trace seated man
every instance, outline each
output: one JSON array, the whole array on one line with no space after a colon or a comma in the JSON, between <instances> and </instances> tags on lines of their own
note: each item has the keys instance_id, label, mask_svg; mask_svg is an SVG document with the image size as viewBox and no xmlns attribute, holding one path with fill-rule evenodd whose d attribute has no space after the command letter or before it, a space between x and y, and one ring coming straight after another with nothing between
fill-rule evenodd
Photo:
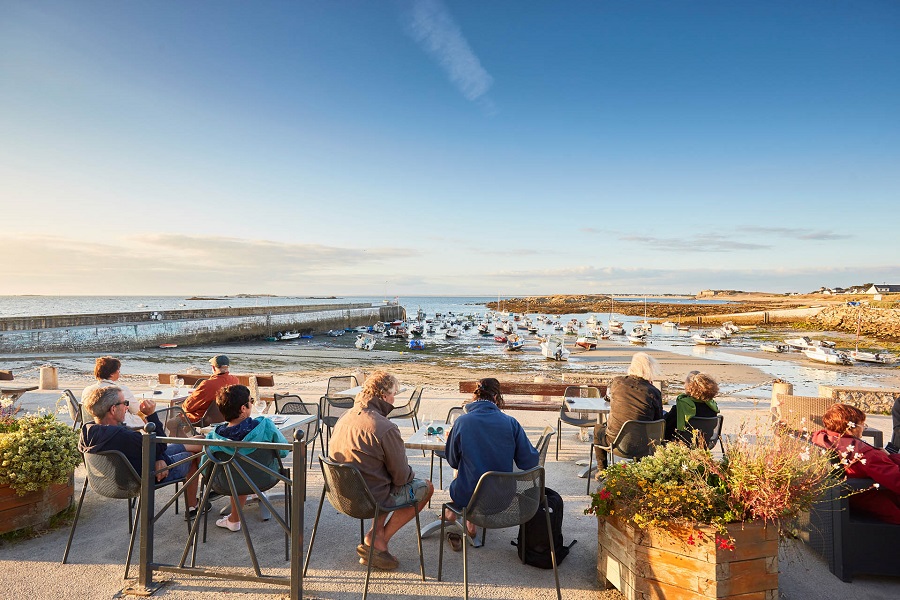
<instances>
[{"instance_id":1,"label":"seated man","mask_svg":"<svg viewBox=\"0 0 900 600\"><path fill-rule=\"evenodd\" d=\"M415 500L417 505L381 514L356 550L365 565L375 532L372 566L385 570L397 569L399 562L388 550L388 543L401 527L414 518L416 513L424 508L434 491L430 481L416 478L407 460L405 448L398 426L386 418L392 409L398 388L397 380L387 372L377 371L369 375L353 407L336 422L330 442L330 457L337 462L354 465L361 473L377 503L387 507Z\"/></svg>"},{"instance_id":2,"label":"seated man","mask_svg":"<svg viewBox=\"0 0 900 600\"><path fill-rule=\"evenodd\" d=\"M113 450L122 452L138 474L141 474L142 433L124 426L124 422L129 403L119 388L114 386L96 388L87 398L85 406L94 419L94 423L86 423L82 426L78 448L83 452L90 453ZM155 452L155 466L157 483L189 477L196 471L197 465L196 459L168 470L167 466L191 456L183 445L158 443ZM197 484L195 480L190 486L186 486L185 499L188 508L185 512L185 520L190 519L197 514ZM141 412L149 417L147 421L155 424L158 432L164 432L163 426L155 412L156 408L155 401L143 400L140 405Z\"/></svg>"},{"instance_id":3,"label":"seated man","mask_svg":"<svg viewBox=\"0 0 900 600\"><path fill-rule=\"evenodd\" d=\"M239 384L240 380L229 372L230 359L224 355L218 355L209 360L212 367L213 376L199 384L185 401L182 406L189 420L193 423L200 421L211 404L215 401L218 391L226 386Z\"/></svg>"}]
</instances>

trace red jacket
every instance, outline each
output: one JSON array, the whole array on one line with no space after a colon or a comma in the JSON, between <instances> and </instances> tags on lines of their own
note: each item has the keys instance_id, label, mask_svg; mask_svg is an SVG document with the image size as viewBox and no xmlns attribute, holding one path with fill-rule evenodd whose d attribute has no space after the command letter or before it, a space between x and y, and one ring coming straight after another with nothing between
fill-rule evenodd
<instances>
[{"instance_id":1,"label":"red jacket","mask_svg":"<svg viewBox=\"0 0 900 600\"><path fill-rule=\"evenodd\" d=\"M216 373L209 379L201 382L192 392L182 405L190 421L195 422L202 418L211 403L215 401L217 393L220 389L229 385L236 385L240 383L239 378L229 373Z\"/></svg>"},{"instance_id":2,"label":"red jacket","mask_svg":"<svg viewBox=\"0 0 900 600\"><path fill-rule=\"evenodd\" d=\"M852 509L863 511L887 523L900 524L900 455L890 454L848 434L840 434L824 429L813 434L813 443L821 447L835 450L846 462L845 473L848 478L871 478L881 487L850 496L849 501Z\"/></svg>"}]
</instances>

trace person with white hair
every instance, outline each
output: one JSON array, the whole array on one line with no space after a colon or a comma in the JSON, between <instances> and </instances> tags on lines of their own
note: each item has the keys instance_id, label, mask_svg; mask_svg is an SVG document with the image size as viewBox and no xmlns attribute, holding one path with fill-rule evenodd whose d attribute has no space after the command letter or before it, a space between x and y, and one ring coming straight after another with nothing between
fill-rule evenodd
<instances>
[{"instance_id":1,"label":"person with white hair","mask_svg":"<svg viewBox=\"0 0 900 600\"><path fill-rule=\"evenodd\" d=\"M613 378L607 391L610 402L610 413L606 423L595 425L594 434L594 444L607 446L615 439L624 423L630 420L652 421L664 418L661 390L653 385L653 381L662 378L657 360L645 352L637 352L633 357L626 376ZM595 450L598 466L597 478L607 466L607 452L598 446Z\"/></svg>"}]
</instances>

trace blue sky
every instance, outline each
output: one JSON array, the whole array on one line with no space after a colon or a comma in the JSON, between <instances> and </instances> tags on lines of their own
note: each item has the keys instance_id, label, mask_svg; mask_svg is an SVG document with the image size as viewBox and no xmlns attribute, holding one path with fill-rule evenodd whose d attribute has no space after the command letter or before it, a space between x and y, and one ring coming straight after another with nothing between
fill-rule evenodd
<instances>
[{"instance_id":1,"label":"blue sky","mask_svg":"<svg viewBox=\"0 0 900 600\"><path fill-rule=\"evenodd\" d=\"M900 170L900 4L892 1L493 2L113 2L4 1L0 6L0 207L3 230L0 294L210 294L239 293L400 295L694 292L707 288L784 292L867 282L900 283L896 244Z\"/></svg>"}]
</instances>

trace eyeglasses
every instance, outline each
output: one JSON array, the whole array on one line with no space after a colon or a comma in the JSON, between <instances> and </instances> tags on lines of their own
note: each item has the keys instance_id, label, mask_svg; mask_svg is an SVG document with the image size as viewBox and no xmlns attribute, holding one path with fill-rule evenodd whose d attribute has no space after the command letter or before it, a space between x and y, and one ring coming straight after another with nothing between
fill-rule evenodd
<instances>
[{"instance_id":1,"label":"eyeglasses","mask_svg":"<svg viewBox=\"0 0 900 600\"><path fill-rule=\"evenodd\" d=\"M120 405L125 405L127 408L129 405L129 401L125 400L125 401L118 402L109 407L108 412L114 410L112 409Z\"/></svg>"},{"instance_id":2,"label":"eyeglasses","mask_svg":"<svg viewBox=\"0 0 900 600\"><path fill-rule=\"evenodd\" d=\"M427 429L427 434L430 435L442 434L444 431L443 427L440 426L436 427L429 426Z\"/></svg>"}]
</instances>

